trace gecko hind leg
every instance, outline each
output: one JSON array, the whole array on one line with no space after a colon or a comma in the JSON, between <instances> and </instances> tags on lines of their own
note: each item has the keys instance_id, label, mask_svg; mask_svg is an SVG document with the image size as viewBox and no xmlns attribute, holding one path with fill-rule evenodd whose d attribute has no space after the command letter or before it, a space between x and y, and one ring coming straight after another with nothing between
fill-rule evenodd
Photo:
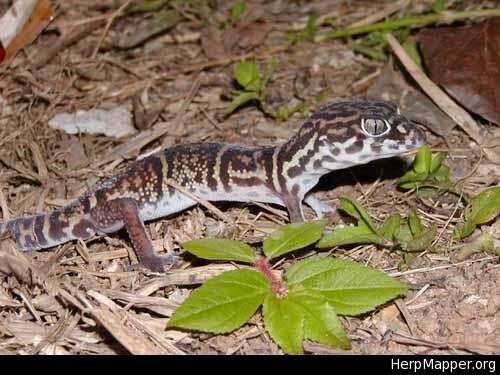
<instances>
[{"instance_id":1,"label":"gecko hind leg","mask_svg":"<svg viewBox=\"0 0 500 375\"><path fill-rule=\"evenodd\" d=\"M105 233L113 232L124 227L125 227L141 265L154 272L163 272L174 266L178 258L171 254L164 256L158 256L154 251L152 242L142 220L139 215L139 211L137 203L134 199L128 198L118 198L92 209L90 215L94 225L97 229Z\"/></svg>"}]
</instances>

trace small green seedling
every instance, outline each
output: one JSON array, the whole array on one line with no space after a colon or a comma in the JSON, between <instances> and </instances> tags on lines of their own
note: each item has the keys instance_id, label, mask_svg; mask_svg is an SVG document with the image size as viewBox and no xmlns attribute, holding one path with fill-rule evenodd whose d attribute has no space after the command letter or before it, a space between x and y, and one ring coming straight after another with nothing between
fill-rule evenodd
<instances>
[{"instance_id":1,"label":"small green seedling","mask_svg":"<svg viewBox=\"0 0 500 375\"><path fill-rule=\"evenodd\" d=\"M344 197L340 197L340 208L351 216L358 220L357 226L348 226L335 229L318 242L317 247L322 248L328 248L341 245L362 244L372 243L391 248L402 250L406 252L418 252L429 248L436 235L436 229L433 225L429 228L424 228L415 210L410 210L407 223L402 223L401 216L397 213L390 216L380 225L375 225L366 210L355 200Z\"/></svg>"},{"instance_id":2,"label":"small green seedling","mask_svg":"<svg viewBox=\"0 0 500 375\"><path fill-rule=\"evenodd\" d=\"M250 264L253 268L244 268L227 272L212 278L190 295L171 317L168 326L214 333L228 333L242 326L262 307L265 328L273 339L286 353L299 354L303 352L302 342L307 339L331 346L350 349L350 342L337 315L357 315L368 312L377 306L405 293L407 289L405 285L376 270L351 261L328 257L303 260L290 267L283 276L272 270L270 262L288 253L314 244L322 237L326 220L284 225L263 241L264 257L260 256L248 245L240 241L221 239L204 239L185 242L181 245L189 252L203 259L231 261Z\"/></svg>"},{"instance_id":3,"label":"small green seedling","mask_svg":"<svg viewBox=\"0 0 500 375\"><path fill-rule=\"evenodd\" d=\"M291 31L286 34L287 38L293 43L296 43L304 41L314 41L314 38L317 32L317 25L316 23L318 18L318 14L312 14L308 16L306 24L303 30L295 31Z\"/></svg>"},{"instance_id":4,"label":"small green seedling","mask_svg":"<svg viewBox=\"0 0 500 375\"><path fill-rule=\"evenodd\" d=\"M241 17L245 12L247 7L245 1L241 0L232 7L230 11L230 15L229 19L230 23L234 25L240 21Z\"/></svg>"},{"instance_id":5,"label":"small green seedling","mask_svg":"<svg viewBox=\"0 0 500 375\"><path fill-rule=\"evenodd\" d=\"M241 106L249 102L256 101L264 113L283 122L294 113L304 109L304 105L302 104L292 108L285 106L275 109L266 103L266 87L270 79L278 64L278 60L273 57L267 64L263 73L255 63L251 61L243 61L237 64L234 69L234 76L237 83L242 89L234 92L234 96L231 103L226 109L225 114L229 115Z\"/></svg>"},{"instance_id":6,"label":"small green seedling","mask_svg":"<svg viewBox=\"0 0 500 375\"><path fill-rule=\"evenodd\" d=\"M451 183L449 179L449 168L442 163L446 157L446 152L439 152L433 157L429 145L423 145L418 151L410 170L405 173L397 182L398 186L404 189L417 189L417 194L421 197L428 197L435 196L441 192L453 192L451 189Z\"/></svg>"},{"instance_id":7,"label":"small green seedling","mask_svg":"<svg viewBox=\"0 0 500 375\"><path fill-rule=\"evenodd\" d=\"M500 214L500 187L496 186L483 191L473 198L471 199L464 212L464 217L465 223L461 226L457 226L454 230L454 237L457 239L461 239L466 237L473 233L477 225L484 224L492 220Z\"/></svg>"}]
</instances>

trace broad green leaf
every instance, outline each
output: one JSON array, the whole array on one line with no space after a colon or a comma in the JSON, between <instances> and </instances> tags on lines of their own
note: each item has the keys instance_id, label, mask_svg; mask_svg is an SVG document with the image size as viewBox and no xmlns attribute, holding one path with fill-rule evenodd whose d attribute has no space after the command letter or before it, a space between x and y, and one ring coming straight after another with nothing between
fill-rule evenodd
<instances>
[{"instance_id":1,"label":"broad green leaf","mask_svg":"<svg viewBox=\"0 0 500 375\"><path fill-rule=\"evenodd\" d=\"M235 24L235 23L239 22L240 19L246 9L246 2L242 0L243 1L240 1L231 8L230 17L231 23Z\"/></svg>"},{"instance_id":2,"label":"broad green leaf","mask_svg":"<svg viewBox=\"0 0 500 375\"><path fill-rule=\"evenodd\" d=\"M410 242L413 238L411 231L408 224L404 223L400 227L395 236L396 241L400 243Z\"/></svg>"},{"instance_id":3,"label":"broad green leaf","mask_svg":"<svg viewBox=\"0 0 500 375\"><path fill-rule=\"evenodd\" d=\"M442 163L445 159L447 155L447 153L445 152L437 152L432 159L431 163L430 170L429 172L432 174L438 171L438 170L442 165Z\"/></svg>"},{"instance_id":4,"label":"broad green leaf","mask_svg":"<svg viewBox=\"0 0 500 375\"><path fill-rule=\"evenodd\" d=\"M500 186L496 186L483 191L472 199L470 205L470 209L466 211L466 220L473 220L475 224L483 224L488 222L500 214Z\"/></svg>"},{"instance_id":5,"label":"broad green leaf","mask_svg":"<svg viewBox=\"0 0 500 375\"><path fill-rule=\"evenodd\" d=\"M419 198L435 198L439 197L442 193L438 187L422 186L418 187L417 185L417 189L418 188L416 192Z\"/></svg>"},{"instance_id":6,"label":"broad green leaf","mask_svg":"<svg viewBox=\"0 0 500 375\"><path fill-rule=\"evenodd\" d=\"M290 290L288 298L303 309L305 314L304 329L304 338L309 339L327 345L344 349L350 349L350 342L335 311L332 307L320 293L300 287Z\"/></svg>"},{"instance_id":7,"label":"broad green leaf","mask_svg":"<svg viewBox=\"0 0 500 375\"><path fill-rule=\"evenodd\" d=\"M449 167L445 165L441 165L436 172L433 173L433 178L438 182L444 182L449 181Z\"/></svg>"},{"instance_id":8,"label":"broad green leaf","mask_svg":"<svg viewBox=\"0 0 500 375\"><path fill-rule=\"evenodd\" d=\"M345 197L340 197L340 204L342 209L350 215L357 218L361 220L370 228L373 233L377 233L375 227L366 211L356 200Z\"/></svg>"},{"instance_id":9,"label":"broad green leaf","mask_svg":"<svg viewBox=\"0 0 500 375\"><path fill-rule=\"evenodd\" d=\"M430 172L432 156L431 150L428 145L424 145L418 150L414 161L413 166L414 171L418 174L428 174Z\"/></svg>"},{"instance_id":10,"label":"broad green leaf","mask_svg":"<svg viewBox=\"0 0 500 375\"><path fill-rule=\"evenodd\" d=\"M424 229L418 216L417 211L413 208L411 208L409 212L408 221L409 227L413 237L415 237L419 235L423 230Z\"/></svg>"},{"instance_id":11,"label":"broad green leaf","mask_svg":"<svg viewBox=\"0 0 500 375\"><path fill-rule=\"evenodd\" d=\"M260 96L255 92L240 92L232 101L228 107L226 108L225 113L228 114L232 113L235 110L242 105L252 100L260 100Z\"/></svg>"},{"instance_id":12,"label":"broad green leaf","mask_svg":"<svg viewBox=\"0 0 500 375\"><path fill-rule=\"evenodd\" d=\"M268 294L264 302L263 309L264 321L265 327L274 341L282 348L284 352L291 354L303 354L302 344L304 336L304 311L287 297L280 299L274 294Z\"/></svg>"},{"instance_id":13,"label":"broad green leaf","mask_svg":"<svg viewBox=\"0 0 500 375\"><path fill-rule=\"evenodd\" d=\"M253 82L260 80L260 75L259 70L257 66L254 62L247 61L243 61L235 65L234 71L234 75L237 81L242 87L246 88ZM254 90L257 91L259 90Z\"/></svg>"},{"instance_id":14,"label":"broad green leaf","mask_svg":"<svg viewBox=\"0 0 500 375\"><path fill-rule=\"evenodd\" d=\"M263 251L266 256L271 259L292 251L303 248L316 242L320 239L327 221L325 220L318 220L301 223L294 223L282 226L277 230L269 235L263 242Z\"/></svg>"},{"instance_id":15,"label":"broad green leaf","mask_svg":"<svg viewBox=\"0 0 500 375\"><path fill-rule=\"evenodd\" d=\"M430 247L436 236L437 231L435 226L432 226L413 236L415 237L403 245L404 250L410 252L417 252L426 250Z\"/></svg>"},{"instance_id":16,"label":"broad green leaf","mask_svg":"<svg viewBox=\"0 0 500 375\"><path fill-rule=\"evenodd\" d=\"M416 173L415 171L411 170L407 172L402 176L402 177L397 180L397 184L401 187L405 189L411 189L419 187L421 183L425 181L428 175L425 173Z\"/></svg>"},{"instance_id":17,"label":"broad green leaf","mask_svg":"<svg viewBox=\"0 0 500 375\"><path fill-rule=\"evenodd\" d=\"M321 293L339 315L357 315L371 310L383 303L405 293L407 289L405 285L374 269L360 265L352 261L330 258L308 259L297 263L290 268L286 275L289 285L299 284L303 287Z\"/></svg>"},{"instance_id":18,"label":"broad green leaf","mask_svg":"<svg viewBox=\"0 0 500 375\"><path fill-rule=\"evenodd\" d=\"M395 213L387 218L381 225L378 229L378 231L382 237L389 241L393 242L396 235L396 234L399 229L401 222L401 217L399 213Z\"/></svg>"},{"instance_id":19,"label":"broad green leaf","mask_svg":"<svg viewBox=\"0 0 500 375\"><path fill-rule=\"evenodd\" d=\"M253 270L241 269L227 272L210 279L190 295L175 312L169 321L168 326L215 333L225 333L233 331L246 323L259 307L270 292L270 285L263 275Z\"/></svg>"},{"instance_id":20,"label":"broad green leaf","mask_svg":"<svg viewBox=\"0 0 500 375\"><path fill-rule=\"evenodd\" d=\"M378 235L373 233L369 227L365 226L358 226L356 227L345 227L336 229L332 232L328 234L319 241L317 245L318 248L325 248L343 245L352 244L362 244L367 243L384 244L384 239Z\"/></svg>"},{"instance_id":21,"label":"broad green leaf","mask_svg":"<svg viewBox=\"0 0 500 375\"><path fill-rule=\"evenodd\" d=\"M496 186L485 190L472 199L471 200L465 211L465 222L463 226L455 228L454 232L455 238L463 238L472 234L477 225L486 223L492 220L500 214L500 186Z\"/></svg>"},{"instance_id":22,"label":"broad green leaf","mask_svg":"<svg viewBox=\"0 0 500 375\"><path fill-rule=\"evenodd\" d=\"M217 260L238 261L250 263L256 260L256 255L253 249L248 245L240 241L226 239L206 238L205 239L193 240L182 243L182 247L186 250L200 258L212 260Z\"/></svg>"}]
</instances>

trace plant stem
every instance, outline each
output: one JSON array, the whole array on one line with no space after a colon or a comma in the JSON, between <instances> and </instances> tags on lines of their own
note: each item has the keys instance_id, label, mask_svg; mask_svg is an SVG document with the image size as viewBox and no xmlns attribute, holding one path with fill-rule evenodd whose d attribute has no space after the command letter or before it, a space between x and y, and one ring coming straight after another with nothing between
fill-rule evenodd
<instances>
[{"instance_id":1,"label":"plant stem","mask_svg":"<svg viewBox=\"0 0 500 375\"><path fill-rule=\"evenodd\" d=\"M356 35L368 33L376 31L389 31L403 27L408 27L413 28L435 23L439 22L446 23L451 23L458 20L471 18L500 16L500 8L496 8L490 9L468 11L462 11L456 12L446 11L420 16L409 17L381 22L375 23L370 25L332 30L318 35L315 39L316 43L323 40Z\"/></svg>"},{"instance_id":2,"label":"plant stem","mask_svg":"<svg viewBox=\"0 0 500 375\"><path fill-rule=\"evenodd\" d=\"M255 268L266 277L266 279L270 282L272 291L275 293L278 298L283 298L287 296L288 291L285 284L281 278L276 276L273 272L270 264L268 258L262 257L257 259L254 263Z\"/></svg>"}]
</instances>

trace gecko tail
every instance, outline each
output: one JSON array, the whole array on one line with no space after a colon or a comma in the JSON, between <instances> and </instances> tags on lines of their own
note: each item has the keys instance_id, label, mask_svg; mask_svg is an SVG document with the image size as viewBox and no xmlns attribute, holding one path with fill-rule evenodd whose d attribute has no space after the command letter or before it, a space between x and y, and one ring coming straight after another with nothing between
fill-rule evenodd
<instances>
[{"instance_id":1,"label":"gecko tail","mask_svg":"<svg viewBox=\"0 0 500 375\"><path fill-rule=\"evenodd\" d=\"M14 219L0 224L0 234L7 231L15 241L18 249L22 251L35 251L51 247L76 239L85 239L95 234L95 230L87 210L81 199L80 199L69 205L55 210L49 213L45 213Z\"/></svg>"}]
</instances>

